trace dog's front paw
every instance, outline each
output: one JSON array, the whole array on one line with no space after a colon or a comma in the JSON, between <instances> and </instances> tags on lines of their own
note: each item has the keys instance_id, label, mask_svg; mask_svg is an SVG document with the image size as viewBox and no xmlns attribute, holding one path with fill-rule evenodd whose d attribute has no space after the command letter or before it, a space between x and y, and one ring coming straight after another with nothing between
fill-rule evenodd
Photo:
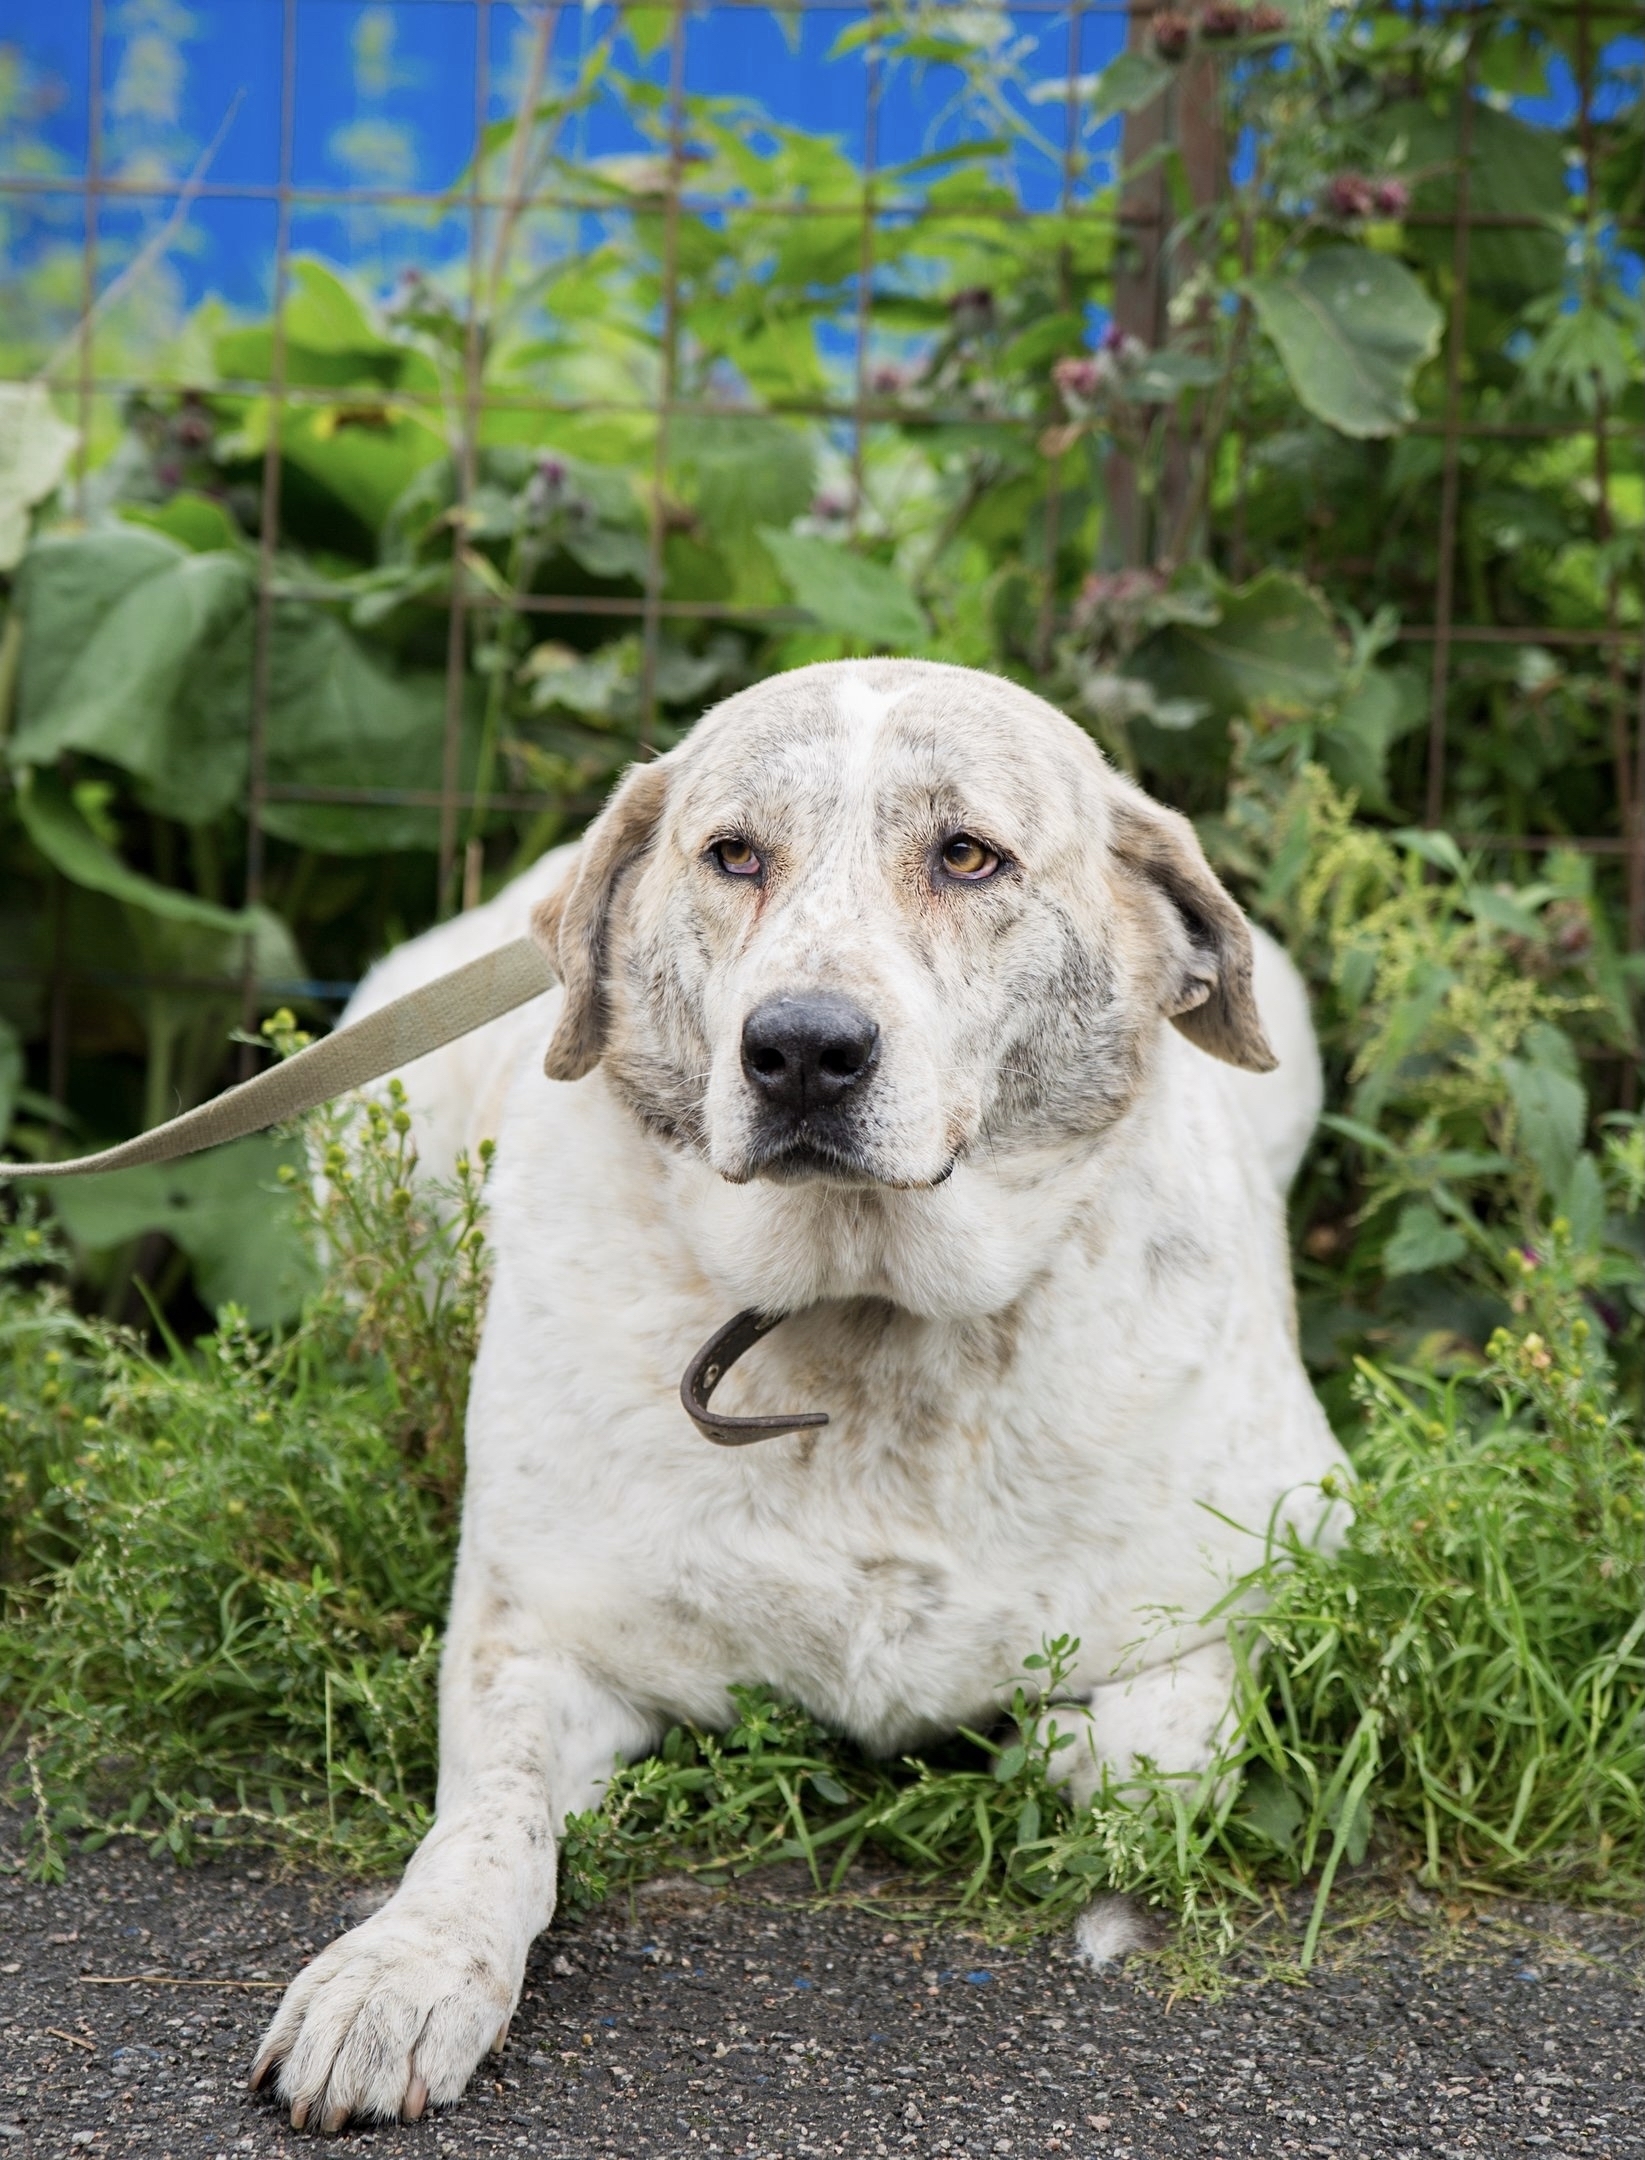
<instances>
[{"instance_id":1,"label":"dog's front paw","mask_svg":"<svg viewBox=\"0 0 1645 2160\"><path fill-rule=\"evenodd\" d=\"M330 1944L291 1984L263 2040L250 2079L255 2090L277 2069L276 2089L294 2127L336 2132L352 2118L416 2120L428 2105L456 2100L485 2051L502 2047L520 1980L463 1914L395 1899L366 1923Z\"/></svg>"}]
</instances>

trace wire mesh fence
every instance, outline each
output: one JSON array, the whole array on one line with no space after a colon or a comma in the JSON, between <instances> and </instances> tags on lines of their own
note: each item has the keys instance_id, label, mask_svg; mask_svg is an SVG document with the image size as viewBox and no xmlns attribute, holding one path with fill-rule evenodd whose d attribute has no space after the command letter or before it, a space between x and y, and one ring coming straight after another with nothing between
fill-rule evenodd
<instances>
[{"instance_id":1,"label":"wire mesh fence","mask_svg":"<svg viewBox=\"0 0 1645 2160\"><path fill-rule=\"evenodd\" d=\"M82 821L142 877L244 920L213 965L77 934L75 862L49 846L31 927L5 961L24 1035L45 1042L45 1093L65 1102L81 1013L109 995L232 994L244 1025L274 998L337 999L383 935L468 904L592 809L616 764L666 745L712 693L773 663L895 644L978 658L968 619L989 610L997 654L1047 688L1156 659L1128 741L1149 779L1201 810L1195 730L1171 695L1192 608L1161 606L1196 561L1248 594L1276 563L1367 625L1408 709L1381 726L1367 799L1510 860L1567 848L1597 859L1630 947L1645 950L1645 413L1636 348L1645 193L1638 11L1606 0L1295 9L1026 0L1008 11L808 0L582 8L500 0L241 0L221 78L235 84L202 148L131 143L142 8L86 0L51 32L84 36L58 119L29 139L14 92L0 182L12 297L6 379L45 386L75 437L53 534L137 513L197 557L238 550L234 645L195 642L188 667L224 673L212 842L176 776L115 829L83 790L111 745L85 722L39 731L40 684L22 681L23 785L67 757ZM1275 284L1287 248L1321 242L1404 263L1436 321L1409 331L1412 391L1388 388L1379 305ZM388 660L297 653L311 615L386 637L416 728L306 756L299 705L378 691ZM448 127L443 175L389 178L394 35L437 18L420 91ZM282 961L248 926L262 909L296 922L297 890L381 856L386 900L348 901ZM380 163L340 171L305 114L375 64ZM240 297L202 329L150 335L142 305L205 232L204 271ZM1328 366L1300 428L1275 405L1276 356L1306 377L1309 307L1325 310ZM1396 461L1403 532L1365 525L1351 459ZM901 579L814 588L821 548ZM988 579L948 590L942 565L986 552ZM185 496L222 514L202 540L170 504ZM1321 82L1333 100L1320 151L1305 148ZM316 263L354 263L375 309ZM1583 528L1546 529L1556 492ZM1096 694L1098 732L1128 724ZM1393 398L1386 424L1353 401Z\"/></svg>"}]
</instances>

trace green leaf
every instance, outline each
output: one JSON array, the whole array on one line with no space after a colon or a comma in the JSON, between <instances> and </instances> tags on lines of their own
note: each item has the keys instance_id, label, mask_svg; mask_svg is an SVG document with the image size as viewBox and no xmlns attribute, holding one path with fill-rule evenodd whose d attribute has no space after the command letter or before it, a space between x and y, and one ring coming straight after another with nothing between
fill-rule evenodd
<instances>
[{"instance_id":1,"label":"green leaf","mask_svg":"<svg viewBox=\"0 0 1645 2160\"><path fill-rule=\"evenodd\" d=\"M311 408L282 416L281 449L286 461L352 512L371 533L379 532L391 509L420 472L450 455L439 431L425 417L381 413L373 406Z\"/></svg>"},{"instance_id":2,"label":"green leaf","mask_svg":"<svg viewBox=\"0 0 1645 2160\"><path fill-rule=\"evenodd\" d=\"M1584 1152L1578 1155L1559 1203L1560 1211L1570 1222L1573 1246L1580 1252L1593 1253L1598 1251L1603 1240L1607 1216L1606 1194L1600 1172L1593 1156Z\"/></svg>"},{"instance_id":3,"label":"green leaf","mask_svg":"<svg viewBox=\"0 0 1645 2160\"><path fill-rule=\"evenodd\" d=\"M229 1302L245 1307L253 1327L268 1328L292 1318L317 1279L312 1257L298 1229L289 1195L275 1183L281 1166L303 1167L299 1144L258 1135L174 1164L142 1167L91 1178L46 1182L54 1210L75 1242L90 1252L106 1251L153 1231L163 1231L191 1258L201 1299L214 1310Z\"/></svg>"},{"instance_id":4,"label":"green leaf","mask_svg":"<svg viewBox=\"0 0 1645 2160\"><path fill-rule=\"evenodd\" d=\"M196 554L233 549L241 542L238 529L221 505L207 496L183 489L158 506L142 504L122 505L120 515L125 522L157 532Z\"/></svg>"},{"instance_id":5,"label":"green leaf","mask_svg":"<svg viewBox=\"0 0 1645 2160\"><path fill-rule=\"evenodd\" d=\"M244 790L249 703L253 583L249 562L239 553L194 554L158 533L117 529L38 545L27 557L17 579L24 626L18 725L10 752L15 765L47 765L68 749L88 752L125 769L139 781L148 807L198 825L219 816Z\"/></svg>"},{"instance_id":6,"label":"green leaf","mask_svg":"<svg viewBox=\"0 0 1645 2160\"><path fill-rule=\"evenodd\" d=\"M1294 1847L1305 1816L1303 1805L1291 1788L1266 1764L1258 1764L1247 1777L1241 1799L1239 1818L1283 1853Z\"/></svg>"},{"instance_id":7,"label":"green leaf","mask_svg":"<svg viewBox=\"0 0 1645 2160\"><path fill-rule=\"evenodd\" d=\"M1009 1782L1021 1774L1027 1762L1027 1749L1023 1743L1018 1742L1007 1746L996 1755L992 1767L994 1777L1001 1783Z\"/></svg>"},{"instance_id":8,"label":"green leaf","mask_svg":"<svg viewBox=\"0 0 1645 2160\"><path fill-rule=\"evenodd\" d=\"M1086 327L1083 317L1071 310L1043 316L1013 338L1001 354L999 364L1002 373L1032 376L1047 371L1054 360L1062 356L1079 354L1084 348Z\"/></svg>"},{"instance_id":9,"label":"green leaf","mask_svg":"<svg viewBox=\"0 0 1645 2160\"><path fill-rule=\"evenodd\" d=\"M1387 762L1391 743L1421 724L1424 714L1424 686L1414 670L1406 667L1383 668L1372 666L1321 729L1320 750L1328 771L1340 786L1353 790L1365 807L1388 809Z\"/></svg>"},{"instance_id":10,"label":"green leaf","mask_svg":"<svg viewBox=\"0 0 1645 2160\"><path fill-rule=\"evenodd\" d=\"M1552 1195L1563 1194L1572 1178L1586 1125L1587 1099L1581 1082L1543 1039L1558 1032L1547 1028L1533 1030L1528 1042L1533 1057L1504 1059L1503 1074L1514 1109L1517 1139Z\"/></svg>"},{"instance_id":11,"label":"green leaf","mask_svg":"<svg viewBox=\"0 0 1645 2160\"><path fill-rule=\"evenodd\" d=\"M1626 394L1637 367L1639 341L1637 330L1627 327L1601 308L1586 306L1556 313L1524 362L1524 387L1535 398L1571 405L1591 415L1603 404L1613 405Z\"/></svg>"},{"instance_id":12,"label":"green leaf","mask_svg":"<svg viewBox=\"0 0 1645 2160\"><path fill-rule=\"evenodd\" d=\"M100 622L137 583L177 567L187 552L163 536L136 529L117 527L96 534L44 538L34 544L18 573L14 596L26 630L18 687L20 734L29 728L33 714L56 701L58 687Z\"/></svg>"},{"instance_id":13,"label":"green leaf","mask_svg":"<svg viewBox=\"0 0 1645 2160\"><path fill-rule=\"evenodd\" d=\"M1197 703L1221 720L1265 706L1305 712L1332 697L1340 679L1340 661L1329 614L1316 593L1286 572L1268 571L1243 588L1211 587L1215 619L1172 621L1151 635L1132 657L1125 672L1148 682L1163 701Z\"/></svg>"},{"instance_id":14,"label":"green leaf","mask_svg":"<svg viewBox=\"0 0 1645 2160\"><path fill-rule=\"evenodd\" d=\"M929 634L924 614L910 589L894 569L850 553L832 542L760 526L759 535L797 601L825 627L840 632L864 647L896 648L921 644Z\"/></svg>"},{"instance_id":15,"label":"green leaf","mask_svg":"<svg viewBox=\"0 0 1645 2160\"><path fill-rule=\"evenodd\" d=\"M1541 934L1541 924L1537 913L1513 895L1483 886L1471 886L1466 893L1466 904L1476 919L1515 937L1535 939Z\"/></svg>"},{"instance_id":16,"label":"green leaf","mask_svg":"<svg viewBox=\"0 0 1645 2160\"><path fill-rule=\"evenodd\" d=\"M17 803L26 831L40 853L75 884L107 896L160 919L241 938L254 927L250 917L158 883L127 866L94 831L81 810L52 775L26 775L18 788Z\"/></svg>"},{"instance_id":17,"label":"green leaf","mask_svg":"<svg viewBox=\"0 0 1645 2160\"><path fill-rule=\"evenodd\" d=\"M344 626L329 618L291 607L278 615L272 646L267 734L268 778L276 784L371 790L438 791L442 783L446 713L445 677L432 669L396 673L369 652ZM269 801L261 818L266 830L295 844L337 854L367 854L404 849L431 849L438 844L439 812L433 807ZM475 761L472 683L464 711L460 784L471 785Z\"/></svg>"},{"instance_id":18,"label":"green leaf","mask_svg":"<svg viewBox=\"0 0 1645 2160\"><path fill-rule=\"evenodd\" d=\"M1538 294L1558 290L1564 278L1565 242L1561 227L1570 213L1560 134L1477 100L1468 119L1471 142L1468 204L1473 223L1469 238L1468 277L1470 296L1492 297L1502 307L1516 309ZM1411 208L1423 222L1408 225L1403 244L1419 262L1448 272L1453 259L1461 106L1436 111L1427 100L1408 99L1386 108L1372 124L1369 140L1381 160L1414 177ZM1494 219L1532 221L1531 229L1490 223Z\"/></svg>"},{"instance_id":19,"label":"green leaf","mask_svg":"<svg viewBox=\"0 0 1645 2160\"><path fill-rule=\"evenodd\" d=\"M1252 279L1247 288L1262 326L1275 345L1298 397L1311 413L1351 438L1390 436L1416 416L1410 392L1418 369L1439 350L1443 313L1408 269L1392 258L1363 248L1336 245L1310 255L1296 274Z\"/></svg>"},{"instance_id":20,"label":"green leaf","mask_svg":"<svg viewBox=\"0 0 1645 2160\"><path fill-rule=\"evenodd\" d=\"M1129 402L1149 404L1171 403L1184 389L1206 387L1220 380L1224 371L1219 363L1201 354L1168 350L1151 353L1135 372L1123 378L1119 386L1119 395Z\"/></svg>"},{"instance_id":21,"label":"green leaf","mask_svg":"<svg viewBox=\"0 0 1645 2160\"><path fill-rule=\"evenodd\" d=\"M667 6L639 6L626 9L621 16L622 26L636 53L642 58L651 58L668 43L673 21L673 10Z\"/></svg>"},{"instance_id":22,"label":"green leaf","mask_svg":"<svg viewBox=\"0 0 1645 2160\"><path fill-rule=\"evenodd\" d=\"M388 353L396 350L374 324L365 302L331 267L317 258L300 256L293 259L290 296L284 313L287 339L313 352Z\"/></svg>"},{"instance_id":23,"label":"green leaf","mask_svg":"<svg viewBox=\"0 0 1645 2160\"><path fill-rule=\"evenodd\" d=\"M1442 829L1402 828L1393 835L1394 840L1464 885L1468 883L1470 873L1467 862L1453 837Z\"/></svg>"},{"instance_id":24,"label":"green leaf","mask_svg":"<svg viewBox=\"0 0 1645 2160\"><path fill-rule=\"evenodd\" d=\"M759 416L731 418L683 416L671 433L676 488L698 510L699 577L713 582L702 587L705 597L727 597L748 605L781 601L782 591L759 533L762 526L785 527L810 506L815 484L815 457L811 439L791 425ZM683 591L696 589L677 543L670 560L670 584Z\"/></svg>"},{"instance_id":25,"label":"green leaf","mask_svg":"<svg viewBox=\"0 0 1645 2160\"><path fill-rule=\"evenodd\" d=\"M1453 1264L1465 1255L1468 1241L1460 1230L1443 1219L1429 1202L1415 1199L1402 1208L1394 1230L1383 1249L1382 1266L1389 1277L1421 1273Z\"/></svg>"},{"instance_id":26,"label":"green leaf","mask_svg":"<svg viewBox=\"0 0 1645 2160\"><path fill-rule=\"evenodd\" d=\"M203 977L236 975L246 962L248 939L253 973L261 980L289 980L302 974L301 962L287 927L265 907L234 911L160 884L127 866L92 828L83 811L52 774L24 772L15 798L26 832L38 851L74 885L121 903L144 962L153 969Z\"/></svg>"},{"instance_id":27,"label":"green leaf","mask_svg":"<svg viewBox=\"0 0 1645 2160\"><path fill-rule=\"evenodd\" d=\"M1373 1821L1373 1813L1367 1793L1362 1791L1356 1795L1344 1795L1331 1810L1327 1818L1330 1829L1335 1833L1341 1824L1344 1806L1352 1804L1352 1812L1348 1819L1343 1844L1343 1853L1351 1866L1359 1866L1368 1848Z\"/></svg>"},{"instance_id":28,"label":"green leaf","mask_svg":"<svg viewBox=\"0 0 1645 2160\"><path fill-rule=\"evenodd\" d=\"M968 138L948 144L905 161L883 167L881 173L882 184L901 183L935 172L948 170L959 164L980 164L1009 155L1012 148L1011 138L1001 135ZM1037 101L1035 92L1030 91L1030 101Z\"/></svg>"},{"instance_id":29,"label":"green leaf","mask_svg":"<svg viewBox=\"0 0 1645 2160\"><path fill-rule=\"evenodd\" d=\"M828 1771L816 1771L811 1774L811 1782L817 1794L832 1805L841 1806L848 1805L851 1797L846 1788Z\"/></svg>"},{"instance_id":30,"label":"green leaf","mask_svg":"<svg viewBox=\"0 0 1645 2160\"><path fill-rule=\"evenodd\" d=\"M1150 54L1128 51L1121 54L1095 78L1091 86L1090 118L1098 124L1116 115L1140 109L1157 98L1172 80L1176 71L1164 61Z\"/></svg>"},{"instance_id":31,"label":"green leaf","mask_svg":"<svg viewBox=\"0 0 1645 2160\"><path fill-rule=\"evenodd\" d=\"M291 289L284 317L286 379L295 385L398 382L412 353L385 337L374 323L362 299L327 265L308 256L293 261ZM222 332L214 342L214 355L219 375L228 380L269 381L274 369L274 331L271 323Z\"/></svg>"},{"instance_id":32,"label":"green leaf","mask_svg":"<svg viewBox=\"0 0 1645 2160\"><path fill-rule=\"evenodd\" d=\"M4 1139L10 1127L24 1079L24 1060L21 1040L14 1026L4 1018L0 1018L0 1142Z\"/></svg>"},{"instance_id":33,"label":"green leaf","mask_svg":"<svg viewBox=\"0 0 1645 2160\"><path fill-rule=\"evenodd\" d=\"M1385 1021L1376 1060L1357 1082L1351 1098L1354 1115L1374 1123L1400 1081L1403 1062L1417 1051L1436 1015L1440 1012L1456 980L1449 969L1426 957L1412 967L1401 994L1395 1000Z\"/></svg>"},{"instance_id":34,"label":"green leaf","mask_svg":"<svg viewBox=\"0 0 1645 2160\"><path fill-rule=\"evenodd\" d=\"M676 421L670 435L670 451L679 478L716 542L727 532L767 525L785 526L809 507L815 484L814 447L796 428L763 416L734 417L684 415Z\"/></svg>"},{"instance_id":35,"label":"green leaf","mask_svg":"<svg viewBox=\"0 0 1645 2160\"><path fill-rule=\"evenodd\" d=\"M53 493L60 483L79 437L77 430L58 419L43 383L0 383L0 572L12 569L22 557L28 538L31 509Z\"/></svg>"}]
</instances>

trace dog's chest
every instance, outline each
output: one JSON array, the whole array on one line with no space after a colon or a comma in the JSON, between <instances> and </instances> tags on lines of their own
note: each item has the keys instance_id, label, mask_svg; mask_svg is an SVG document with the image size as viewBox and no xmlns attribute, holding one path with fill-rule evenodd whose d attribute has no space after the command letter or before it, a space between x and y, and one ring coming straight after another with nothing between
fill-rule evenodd
<instances>
[{"instance_id":1,"label":"dog's chest","mask_svg":"<svg viewBox=\"0 0 1645 2160\"><path fill-rule=\"evenodd\" d=\"M851 1319L861 1339L844 1344L839 1318L796 1331L782 1353L727 1392L738 1410L772 1402L827 1406L831 1422L823 1432L766 1443L736 1459L697 1457L683 1473L653 1612L666 1665L770 1682L873 1744L892 1746L987 1715L1024 1676L1022 1659L1051 1637L1074 1634L1106 1666L1133 1631L1133 1555L1169 1505L1171 1470L1134 1398L1158 1390L1114 1380L1108 1405L1079 1402L1054 1380L1031 1381L1042 1360L1018 1358L1009 1323L978 1324L934 1357L897 1356L897 1343L873 1340L873 1313Z\"/></svg>"},{"instance_id":2,"label":"dog's chest","mask_svg":"<svg viewBox=\"0 0 1645 2160\"><path fill-rule=\"evenodd\" d=\"M540 1184L503 1213L507 1237L471 1401L466 1563L501 1578L542 1627L666 1718L723 1716L731 1683L764 1681L874 1745L891 1747L991 1715L1046 1637L1079 1636L1081 1672L1105 1678L1151 1628L1150 1609L1205 1612L1231 1569L1255 1560L1228 1523L1264 1524L1284 1488L1322 1468L1313 1410L1268 1273L1268 1240L1257 1240L1238 1268L1222 1265L1185 1208L1113 1204L1066 1230L1049 1264L1007 1308L967 1320L924 1320L901 1304L866 1296L806 1306L765 1339L719 1384L714 1407L734 1415L822 1409L825 1429L724 1451L693 1433L677 1399L684 1356L726 1317L722 1296L681 1263L669 1230L625 1190L595 1234L551 1244L537 1234L566 1196Z\"/></svg>"}]
</instances>

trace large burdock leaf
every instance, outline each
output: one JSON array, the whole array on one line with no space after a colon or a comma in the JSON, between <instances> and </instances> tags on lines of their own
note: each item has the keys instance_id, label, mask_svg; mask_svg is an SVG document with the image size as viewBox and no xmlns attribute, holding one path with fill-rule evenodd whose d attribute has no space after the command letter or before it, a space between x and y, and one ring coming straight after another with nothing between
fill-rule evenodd
<instances>
[{"instance_id":1,"label":"large burdock leaf","mask_svg":"<svg viewBox=\"0 0 1645 2160\"><path fill-rule=\"evenodd\" d=\"M11 570L21 558L27 543L30 510L53 493L62 478L79 435L75 429L57 418L44 385L36 383L0 383L0 570Z\"/></svg>"},{"instance_id":2,"label":"large burdock leaf","mask_svg":"<svg viewBox=\"0 0 1645 2160\"><path fill-rule=\"evenodd\" d=\"M88 1179L47 1182L53 1209L75 1242L91 1252L108 1251L152 1231L163 1231L190 1257L202 1302L214 1310L230 1302L245 1309L252 1327L269 1328L292 1318L317 1277L313 1258L300 1232L290 1198L275 1181L282 1166L303 1167L300 1144L262 1134L174 1164L141 1167Z\"/></svg>"},{"instance_id":3,"label":"large burdock leaf","mask_svg":"<svg viewBox=\"0 0 1645 2160\"><path fill-rule=\"evenodd\" d=\"M1565 275L1564 223L1571 211L1558 132L1476 99L1467 118L1471 145L1468 204L1473 223L1469 241L1468 281L1471 300L1488 294L1505 310L1516 311L1536 295L1559 290ZM1367 127L1379 164L1396 158L1395 169L1411 176L1413 221L1407 228L1403 244L1416 261L1448 270L1455 252L1452 222L1457 206L1463 112L1459 98L1438 109L1426 99L1403 100L1384 109Z\"/></svg>"},{"instance_id":4,"label":"large burdock leaf","mask_svg":"<svg viewBox=\"0 0 1645 2160\"><path fill-rule=\"evenodd\" d=\"M921 644L929 634L925 617L912 591L893 568L868 560L819 537L788 533L763 525L758 533L798 603L821 624L869 647L898 648Z\"/></svg>"},{"instance_id":5,"label":"large burdock leaf","mask_svg":"<svg viewBox=\"0 0 1645 2160\"><path fill-rule=\"evenodd\" d=\"M1174 621L1154 633L1132 656L1126 672L1148 682L1166 707L1221 720L1261 707L1304 712L1332 698L1341 683L1341 664L1328 612L1320 598L1297 578L1271 570L1243 587L1216 587L1212 619Z\"/></svg>"},{"instance_id":6,"label":"large burdock leaf","mask_svg":"<svg viewBox=\"0 0 1645 2160\"><path fill-rule=\"evenodd\" d=\"M284 320L286 380L307 385L399 382L415 356L410 347L386 339L361 297L328 266L314 257L296 257L292 266L292 288ZM217 370L227 379L267 381L273 373L274 327L267 323L224 331L214 342Z\"/></svg>"},{"instance_id":7,"label":"large burdock leaf","mask_svg":"<svg viewBox=\"0 0 1645 2160\"><path fill-rule=\"evenodd\" d=\"M438 808L370 799L374 793L437 792L442 784L446 699L444 676L432 671L396 671L381 663L341 623L294 607L279 612L273 644L267 733L269 781L358 792L367 799L355 804L272 800L262 809L263 828L297 845L340 854L369 854L402 849L432 849L438 842ZM460 784L471 786L475 762L472 696L466 705Z\"/></svg>"},{"instance_id":8,"label":"large burdock leaf","mask_svg":"<svg viewBox=\"0 0 1645 2160\"><path fill-rule=\"evenodd\" d=\"M815 454L812 442L796 428L763 416L685 416L672 429L668 445L678 484L682 485L717 541L727 528L785 524L805 511L811 499L815 478Z\"/></svg>"},{"instance_id":9,"label":"large burdock leaf","mask_svg":"<svg viewBox=\"0 0 1645 2160\"><path fill-rule=\"evenodd\" d=\"M160 884L127 865L95 831L78 804L51 774L24 774L16 797L22 821L32 843L71 883L122 903L147 965L188 975L231 977L244 962L248 938L253 969L260 978L288 979L301 975L301 964L286 926L264 907L234 911Z\"/></svg>"},{"instance_id":10,"label":"large burdock leaf","mask_svg":"<svg viewBox=\"0 0 1645 2160\"><path fill-rule=\"evenodd\" d=\"M196 554L153 530L125 529L42 543L29 552L17 579L24 639L13 763L32 766L52 763L66 750L86 751L126 770L138 780L148 807L191 823L208 823L243 792L248 724L253 581L247 558L227 550Z\"/></svg>"},{"instance_id":11,"label":"large burdock leaf","mask_svg":"<svg viewBox=\"0 0 1645 2160\"><path fill-rule=\"evenodd\" d=\"M36 849L74 885L80 952L96 948L84 935L94 922L106 930L109 959L133 981L116 993L135 1007L148 1039L143 1124L153 1126L210 1088L240 1004L242 975L247 968L263 983L301 977L302 964L286 926L264 907L234 911L157 883L125 864L54 774L23 772L16 796L22 823ZM94 1250L121 1243L147 1229L165 1229L192 1258L206 1302L235 1301L250 1306L260 1322L272 1322L292 1312L302 1287L301 1256L284 1210L244 1178L242 1194L229 1164L213 1156L159 1171L52 1187L52 1198L77 1239Z\"/></svg>"},{"instance_id":12,"label":"large burdock leaf","mask_svg":"<svg viewBox=\"0 0 1645 2160\"><path fill-rule=\"evenodd\" d=\"M1252 279L1247 288L1262 326L1275 345L1298 397L1311 413L1348 436L1362 438L1390 436L1416 416L1410 393L1418 369L1439 350L1442 312L1412 273L1396 260L1363 248L1335 245L1311 254L1295 274Z\"/></svg>"}]
</instances>

